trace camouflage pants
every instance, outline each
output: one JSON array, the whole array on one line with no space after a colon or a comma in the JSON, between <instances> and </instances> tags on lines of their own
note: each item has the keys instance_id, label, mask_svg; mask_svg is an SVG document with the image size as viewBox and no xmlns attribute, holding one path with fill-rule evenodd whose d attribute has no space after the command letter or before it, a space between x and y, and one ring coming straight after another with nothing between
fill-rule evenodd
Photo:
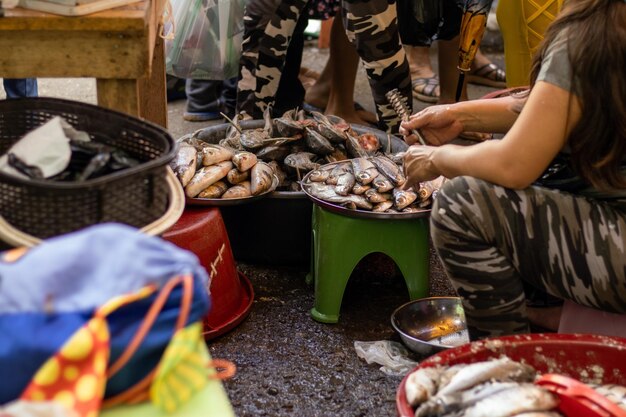
<instances>
[{"instance_id":1,"label":"camouflage pants","mask_svg":"<svg viewBox=\"0 0 626 417\"><path fill-rule=\"evenodd\" d=\"M408 61L400 41L396 5L395 0L342 0L342 13L345 29L349 40L355 47L362 61L368 77L376 108L380 129L387 131L394 132L398 129L400 120L384 95L396 87L406 99L410 111L412 107L412 101L411 82Z\"/></svg>"},{"instance_id":2,"label":"camouflage pants","mask_svg":"<svg viewBox=\"0 0 626 417\"><path fill-rule=\"evenodd\" d=\"M626 213L608 203L540 187L532 187L522 190L511 190L469 177L460 177L447 182L439 193L431 214L431 233L434 244L447 273L463 302L472 339L528 332L529 327L525 309L525 299L522 282L525 280L553 295L574 301L582 305L617 313L626 313Z\"/></svg>"},{"instance_id":3,"label":"camouflage pants","mask_svg":"<svg viewBox=\"0 0 626 417\"><path fill-rule=\"evenodd\" d=\"M348 37L362 59L370 84L379 120L379 127L384 130L397 131L399 120L385 96L386 92L397 87L406 98L410 110L412 106L411 84L408 63L399 38L395 0L342 0L342 6L344 23ZM240 64L240 80L238 86L237 110L246 112L255 118L261 118L264 109L273 105L291 36L299 18L308 2L304 0L273 1L276 11L268 12L273 0L265 0L264 7L254 8L256 1L249 2L244 15L244 34Z\"/></svg>"}]
</instances>

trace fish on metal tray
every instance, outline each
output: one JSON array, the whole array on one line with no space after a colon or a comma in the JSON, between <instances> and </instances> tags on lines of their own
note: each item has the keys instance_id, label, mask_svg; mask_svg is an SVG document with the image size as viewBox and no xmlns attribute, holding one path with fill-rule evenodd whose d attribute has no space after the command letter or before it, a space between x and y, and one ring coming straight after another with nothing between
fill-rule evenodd
<instances>
[{"instance_id":1,"label":"fish on metal tray","mask_svg":"<svg viewBox=\"0 0 626 417\"><path fill-rule=\"evenodd\" d=\"M393 192L393 198L395 207L399 210L401 210L405 208L417 200L417 194L411 190L403 190L399 188L394 188L392 194Z\"/></svg>"},{"instance_id":2,"label":"fish on metal tray","mask_svg":"<svg viewBox=\"0 0 626 417\"><path fill-rule=\"evenodd\" d=\"M328 139L323 136L318 132L312 128L306 126L305 131L305 140L308 147L311 151L319 155L324 155L331 154L334 150L333 146Z\"/></svg>"},{"instance_id":3,"label":"fish on metal tray","mask_svg":"<svg viewBox=\"0 0 626 417\"><path fill-rule=\"evenodd\" d=\"M403 173L401 168L395 163L385 156L377 156L369 159L375 165L379 172L386 176L395 186L402 186L406 182L406 178Z\"/></svg>"},{"instance_id":4,"label":"fish on metal tray","mask_svg":"<svg viewBox=\"0 0 626 417\"><path fill-rule=\"evenodd\" d=\"M372 211L375 212L386 212L393 206L393 202L391 201L383 201L379 203L378 203L373 207Z\"/></svg>"},{"instance_id":5,"label":"fish on metal tray","mask_svg":"<svg viewBox=\"0 0 626 417\"><path fill-rule=\"evenodd\" d=\"M296 113L297 113L295 109L292 109L285 112L282 117L273 119L275 129L279 135L287 137L296 135L297 134L302 134L304 130L304 126L296 120Z\"/></svg>"},{"instance_id":6,"label":"fish on metal tray","mask_svg":"<svg viewBox=\"0 0 626 417\"><path fill-rule=\"evenodd\" d=\"M316 154L309 152L299 152L297 153L293 153L285 157L284 161L284 165L295 172L299 172L303 174L312 170L318 169L321 165L312 161L318 156Z\"/></svg>"},{"instance_id":7,"label":"fish on metal tray","mask_svg":"<svg viewBox=\"0 0 626 417\"><path fill-rule=\"evenodd\" d=\"M373 209L373 205L362 196L359 196L351 194L344 196L338 195L335 191L335 187L331 185L320 183L307 183L302 186L308 193L322 200L341 205L353 205L358 208L369 210Z\"/></svg>"},{"instance_id":8,"label":"fish on metal tray","mask_svg":"<svg viewBox=\"0 0 626 417\"><path fill-rule=\"evenodd\" d=\"M194 147L189 145L181 145L174 159L170 163L171 168L181 183L184 188L187 185L196 172L197 162L197 157L198 153Z\"/></svg>"},{"instance_id":9,"label":"fish on metal tray","mask_svg":"<svg viewBox=\"0 0 626 417\"><path fill-rule=\"evenodd\" d=\"M282 161L288 155L292 152L291 146L287 145L271 145L260 149L256 153L257 157L265 161Z\"/></svg>"},{"instance_id":10,"label":"fish on metal tray","mask_svg":"<svg viewBox=\"0 0 626 417\"><path fill-rule=\"evenodd\" d=\"M391 181L387 179L384 175L381 174L374 178L374 179L372 183L377 190L378 192L383 193L390 191L395 188Z\"/></svg>"},{"instance_id":11,"label":"fish on metal tray","mask_svg":"<svg viewBox=\"0 0 626 417\"><path fill-rule=\"evenodd\" d=\"M370 185L363 185L357 182L354 186L352 190L352 193L356 195L360 195L365 194L368 190L372 189L372 186Z\"/></svg>"},{"instance_id":12,"label":"fish on metal tray","mask_svg":"<svg viewBox=\"0 0 626 417\"><path fill-rule=\"evenodd\" d=\"M241 172L238 168L232 168L228 173L226 177L229 183L235 185L240 183L249 179L250 175L250 171L249 170Z\"/></svg>"},{"instance_id":13,"label":"fish on metal tray","mask_svg":"<svg viewBox=\"0 0 626 417\"><path fill-rule=\"evenodd\" d=\"M229 186L225 181L220 180L206 188L206 189L200 192L197 197L200 198L207 198L212 199L219 198L228 190Z\"/></svg>"},{"instance_id":14,"label":"fish on metal tray","mask_svg":"<svg viewBox=\"0 0 626 417\"><path fill-rule=\"evenodd\" d=\"M355 158L351 160L352 167L355 174L356 180L361 184L365 185L369 184L380 174L372 162L371 162L366 158L362 157L360 158Z\"/></svg>"},{"instance_id":15,"label":"fish on metal tray","mask_svg":"<svg viewBox=\"0 0 626 417\"><path fill-rule=\"evenodd\" d=\"M380 193L375 189L370 189L365 192L365 197L372 203L379 203L388 201L392 202L392 195L391 195L387 193Z\"/></svg>"},{"instance_id":16,"label":"fish on metal tray","mask_svg":"<svg viewBox=\"0 0 626 417\"><path fill-rule=\"evenodd\" d=\"M232 161L234 165L238 170L242 172L246 171L250 169L257 163L258 159L256 155L250 152L242 151L237 153L232 157Z\"/></svg>"},{"instance_id":17,"label":"fish on metal tray","mask_svg":"<svg viewBox=\"0 0 626 417\"><path fill-rule=\"evenodd\" d=\"M223 199L227 199L246 198L252 196L251 189L251 184L248 180L241 183L233 186L228 189L221 197Z\"/></svg>"},{"instance_id":18,"label":"fish on metal tray","mask_svg":"<svg viewBox=\"0 0 626 417\"><path fill-rule=\"evenodd\" d=\"M340 176L347 172L352 172L350 164L342 163L334 166L331 171L325 183L331 185L336 185Z\"/></svg>"},{"instance_id":19,"label":"fish on metal tray","mask_svg":"<svg viewBox=\"0 0 626 417\"><path fill-rule=\"evenodd\" d=\"M234 155L234 153L232 149L219 145L211 144L207 144L207 146L203 148L202 153L202 164L205 166L210 166L219 163L223 161L231 160Z\"/></svg>"},{"instance_id":20,"label":"fish on metal tray","mask_svg":"<svg viewBox=\"0 0 626 417\"><path fill-rule=\"evenodd\" d=\"M274 173L278 179L278 187L284 187L288 185L287 182L287 175L281 167L276 161L271 161L267 163L272 169Z\"/></svg>"},{"instance_id":21,"label":"fish on metal tray","mask_svg":"<svg viewBox=\"0 0 626 417\"><path fill-rule=\"evenodd\" d=\"M340 195L345 196L349 194L356 182L355 175L349 171L344 173L338 177L337 182L335 189L336 193Z\"/></svg>"},{"instance_id":22,"label":"fish on metal tray","mask_svg":"<svg viewBox=\"0 0 626 417\"><path fill-rule=\"evenodd\" d=\"M441 176L433 180L429 181L421 182L418 192L420 200L423 201L431 197L435 191L439 190L445 181L445 177Z\"/></svg>"},{"instance_id":23,"label":"fish on metal tray","mask_svg":"<svg viewBox=\"0 0 626 417\"><path fill-rule=\"evenodd\" d=\"M250 181L251 183L250 188L252 195L258 195L263 193L269 190L272 186L274 178L274 173L271 167L266 163L260 161L252 167L251 172Z\"/></svg>"},{"instance_id":24,"label":"fish on metal tray","mask_svg":"<svg viewBox=\"0 0 626 417\"><path fill-rule=\"evenodd\" d=\"M328 178L330 175L331 171L327 169L318 169L311 171L309 174L308 179L313 182L325 182Z\"/></svg>"},{"instance_id":25,"label":"fish on metal tray","mask_svg":"<svg viewBox=\"0 0 626 417\"><path fill-rule=\"evenodd\" d=\"M316 121L318 122L318 129L319 133L330 141L334 143L342 143L346 141L347 137L346 133L346 129L344 126L343 128L338 125L334 123L327 117L321 113L313 111L311 113ZM342 119L343 126L348 125Z\"/></svg>"},{"instance_id":26,"label":"fish on metal tray","mask_svg":"<svg viewBox=\"0 0 626 417\"><path fill-rule=\"evenodd\" d=\"M229 160L218 163L214 165L204 167L197 171L185 188L185 192L186 196L192 198L197 196L200 192L216 182L224 178L233 167L233 163Z\"/></svg>"}]
</instances>

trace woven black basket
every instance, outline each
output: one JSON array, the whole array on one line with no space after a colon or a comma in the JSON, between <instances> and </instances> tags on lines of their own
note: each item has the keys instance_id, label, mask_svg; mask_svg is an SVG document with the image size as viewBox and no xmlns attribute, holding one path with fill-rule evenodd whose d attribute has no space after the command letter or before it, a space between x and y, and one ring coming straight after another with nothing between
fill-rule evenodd
<instances>
[{"instance_id":1,"label":"woven black basket","mask_svg":"<svg viewBox=\"0 0 626 417\"><path fill-rule=\"evenodd\" d=\"M0 215L13 226L23 232L42 239L74 231L92 225L105 222L118 222L140 228L161 217L167 209L168 202L167 165L175 155L175 142L168 132L162 128L122 113L83 103L67 100L47 98L29 98L0 101L0 155L6 153L11 146L27 133L56 116L61 116L77 129L87 132L93 141L109 145L124 151L141 162L138 166L82 182L60 182L17 178L0 172Z\"/></svg>"}]
</instances>

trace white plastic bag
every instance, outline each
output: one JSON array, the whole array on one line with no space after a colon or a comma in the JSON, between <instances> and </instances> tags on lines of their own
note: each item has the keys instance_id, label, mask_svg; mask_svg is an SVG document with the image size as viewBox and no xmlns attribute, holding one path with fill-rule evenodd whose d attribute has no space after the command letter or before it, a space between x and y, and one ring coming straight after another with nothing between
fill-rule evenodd
<instances>
[{"instance_id":1,"label":"white plastic bag","mask_svg":"<svg viewBox=\"0 0 626 417\"><path fill-rule=\"evenodd\" d=\"M181 78L220 80L226 79L237 76L243 35L243 14L245 0L172 0L173 19L174 25L166 23L164 32L170 34L173 30L173 36L165 36L165 47L166 73Z\"/></svg>"},{"instance_id":2,"label":"white plastic bag","mask_svg":"<svg viewBox=\"0 0 626 417\"><path fill-rule=\"evenodd\" d=\"M370 342L355 341L354 346L358 357L365 360L368 364L375 363L382 365L380 370L388 375L395 376L402 376L406 374L418 365L418 363L410 359L408 350L401 344L393 341L382 340Z\"/></svg>"}]
</instances>

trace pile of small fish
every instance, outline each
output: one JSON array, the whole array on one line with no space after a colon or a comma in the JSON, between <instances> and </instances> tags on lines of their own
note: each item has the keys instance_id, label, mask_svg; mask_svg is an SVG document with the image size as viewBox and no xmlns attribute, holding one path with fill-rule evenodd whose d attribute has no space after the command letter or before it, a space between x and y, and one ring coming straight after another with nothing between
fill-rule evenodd
<instances>
[{"instance_id":1,"label":"pile of small fish","mask_svg":"<svg viewBox=\"0 0 626 417\"><path fill-rule=\"evenodd\" d=\"M351 209L365 210L380 213L413 213L423 211L431 206L436 193L444 181L444 177L440 177L435 180L421 183L418 190L401 188L407 182L401 167L389 157L382 155L356 158L346 161L325 165L309 173L302 185L303 189L316 198Z\"/></svg>"},{"instance_id":2,"label":"pile of small fish","mask_svg":"<svg viewBox=\"0 0 626 417\"><path fill-rule=\"evenodd\" d=\"M190 139L181 143L176 156L170 165L184 188L186 196L191 198L214 199L236 199L259 195L270 191L275 184L275 176L272 168L266 163L259 161L255 154L245 151L237 151L227 147Z\"/></svg>"},{"instance_id":3,"label":"pile of small fish","mask_svg":"<svg viewBox=\"0 0 626 417\"><path fill-rule=\"evenodd\" d=\"M381 147L378 137L372 133L357 134L347 122L335 116L329 117L317 112L289 110L282 117L271 119L269 107L264 114L265 127L254 129L242 129L239 122L240 114L231 122L232 126L220 144L233 149L254 153L260 160L268 162L272 167L279 180L278 190L300 191L299 182L307 172L317 169L324 164L343 160L363 154L374 155Z\"/></svg>"},{"instance_id":4,"label":"pile of small fish","mask_svg":"<svg viewBox=\"0 0 626 417\"><path fill-rule=\"evenodd\" d=\"M452 417L508 417L512 416L527 417L557 417L562 415L556 410L560 399L550 391L533 383L538 375L534 367L503 357L482 362L449 366L438 366L418 369L410 374L405 383L405 394L410 405L415 408L415 417L441 416ZM621 391L623 398L626 388L613 385L605 385L594 389L622 407L626 406L615 399Z\"/></svg>"}]
</instances>

